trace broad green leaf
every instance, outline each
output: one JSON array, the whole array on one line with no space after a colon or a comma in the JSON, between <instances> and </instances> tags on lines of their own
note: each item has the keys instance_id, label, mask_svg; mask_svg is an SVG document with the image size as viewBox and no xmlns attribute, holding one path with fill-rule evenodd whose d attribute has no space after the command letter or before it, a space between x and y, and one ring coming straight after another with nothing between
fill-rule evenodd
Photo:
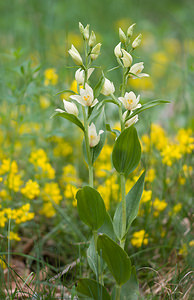
<instances>
[{"instance_id":1,"label":"broad green leaf","mask_svg":"<svg viewBox=\"0 0 194 300\"><path fill-rule=\"evenodd\" d=\"M65 89L61 91L56 94L57 95L64 93L67 93L78 94L72 90L68 89Z\"/></svg>"},{"instance_id":2,"label":"broad green leaf","mask_svg":"<svg viewBox=\"0 0 194 300\"><path fill-rule=\"evenodd\" d=\"M105 262L103 261L102 257L100 258L98 254L97 255L94 242L94 238L92 237L90 244L87 250L87 257L88 263L90 267L95 274L97 276L104 271L104 270L106 266Z\"/></svg>"},{"instance_id":3,"label":"broad green leaf","mask_svg":"<svg viewBox=\"0 0 194 300\"><path fill-rule=\"evenodd\" d=\"M106 215L106 210L104 202L99 192L93 188L89 187L90 186L85 186L77 192L76 196L78 212L81 219L85 224L92 228L92 230L96 230L102 226L104 222Z\"/></svg>"},{"instance_id":4,"label":"broad green leaf","mask_svg":"<svg viewBox=\"0 0 194 300\"><path fill-rule=\"evenodd\" d=\"M136 217L138 213L139 205L141 198L144 186L145 172L143 172L143 173L132 188L128 193L126 196L126 232L124 236L122 236L122 203L120 202L115 212L114 218L113 219L113 223L114 231L116 235L119 240L122 240L127 233L129 229L131 224Z\"/></svg>"},{"instance_id":5,"label":"broad green leaf","mask_svg":"<svg viewBox=\"0 0 194 300\"><path fill-rule=\"evenodd\" d=\"M138 300L139 292L139 286L137 277L136 272L135 266L132 266L131 271L131 276L129 280L121 287L121 291L120 298L122 300Z\"/></svg>"},{"instance_id":6,"label":"broad green leaf","mask_svg":"<svg viewBox=\"0 0 194 300\"><path fill-rule=\"evenodd\" d=\"M130 126L130 127L124 130L117 139L114 146L113 150L112 157L113 164L118 173L123 174L124 174L126 178L137 166L140 160L141 156L141 148L137 133L137 132L134 126Z\"/></svg>"},{"instance_id":7,"label":"broad green leaf","mask_svg":"<svg viewBox=\"0 0 194 300\"><path fill-rule=\"evenodd\" d=\"M104 84L105 79L103 75L102 75L99 80L95 87L94 88L93 93L94 91L94 98L97 98L100 94L101 91Z\"/></svg>"},{"instance_id":8,"label":"broad green leaf","mask_svg":"<svg viewBox=\"0 0 194 300\"><path fill-rule=\"evenodd\" d=\"M75 115L64 112L63 113L57 112L56 112L50 117L52 118L58 116L62 117L70 121L75 124L81 129L84 131L85 131L85 129L82 123Z\"/></svg>"},{"instance_id":9,"label":"broad green leaf","mask_svg":"<svg viewBox=\"0 0 194 300\"><path fill-rule=\"evenodd\" d=\"M85 279L81 279L78 281L77 290L79 298L80 299L86 299L86 297L89 297L89 299L99 300L109 300L111 299L110 296L104 286L103 286L95 280L89 279L83 278Z\"/></svg>"},{"instance_id":10,"label":"broad green leaf","mask_svg":"<svg viewBox=\"0 0 194 300\"><path fill-rule=\"evenodd\" d=\"M130 259L125 251L116 243L106 235L104 234L98 236L97 247L99 255L102 255L103 260L106 262L109 269L116 281L118 285L121 285L128 281L130 277L131 271L131 263Z\"/></svg>"},{"instance_id":11,"label":"broad green leaf","mask_svg":"<svg viewBox=\"0 0 194 300\"><path fill-rule=\"evenodd\" d=\"M108 212L106 212L106 215L105 220L103 224L98 230L99 233L103 233L107 235L113 240L115 240L116 236L115 238L115 234L114 232L112 220Z\"/></svg>"},{"instance_id":12,"label":"broad green leaf","mask_svg":"<svg viewBox=\"0 0 194 300\"><path fill-rule=\"evenodd\" d=\"M170 101L164 100L155 100L151 101L143 105L139 108L134 111L131 115L128 115L130 116L126 118L126 121L132 118L136 115L148 109L159 105L164 104L170 103Z\"/></svg>"}]
</instances>

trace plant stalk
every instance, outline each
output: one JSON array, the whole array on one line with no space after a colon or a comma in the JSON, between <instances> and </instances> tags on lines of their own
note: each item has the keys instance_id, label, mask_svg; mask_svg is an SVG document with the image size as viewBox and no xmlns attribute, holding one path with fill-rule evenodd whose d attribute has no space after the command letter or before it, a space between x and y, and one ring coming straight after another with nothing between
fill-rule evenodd
<instances>
[{"instance_id":1,"label":"plant stalk","mask_svg":"<svg viewBox=\"0 0 194 300\"><path fill-rule=\"evenodd\" d=\"M125 178L124 174L120 174L121 186L121 195L122 201L121 199L122 203L122 236L124 236L126 232L126 206L125 189ZM125 237L121 242L121 246L124 250L125 243L125 239L126 241Z\"/></svg>"},{"instance_id":2,"label":"plant stalk","mask_svg":"<svg viewBox=\"0 0 194 300\"><path fill-rule=\"evenodd\" d=\"M120 300L120 298L121 286L116 285L116 295L115 300Z\"/></svg>"}]
</instances>

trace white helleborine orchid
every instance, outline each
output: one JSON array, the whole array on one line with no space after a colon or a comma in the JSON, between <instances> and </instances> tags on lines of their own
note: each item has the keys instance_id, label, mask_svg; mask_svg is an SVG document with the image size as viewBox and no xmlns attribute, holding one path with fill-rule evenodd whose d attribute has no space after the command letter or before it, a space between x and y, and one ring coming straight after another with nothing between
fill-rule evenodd
<instances>
[{"instance_id":1,"label":"white helleborine orchid","mask_svg":"<svg viewBox=\"0 0 194 300\"><path fill-rule=\"evenodd\" d=\"M134 110L141 107L141 104L138 104L140 99L140 95L139 94L137 98L136 96L132 91L128 93L127 91L124 96L125 97L119 97L118 99L123 103L124 107L128 110Z\"/></svg>"},{"instance_id":2,"label":"white helleborine orchid","mask_svg":"<svg viewBox=\"0 0 194 300\"><path fill-rule=\"evenodd\" d=\"M133 60L131 55L126 50L122 49L123 57L121 58L123 61L124 67L130 67L132 63L132 59Z\"/></svg>"},{"instance_id":3,"label":"white helleborine orchid","mask_svg":"<svg viewBox=\"0 0 194 300\"><path fill-rule=\"evenodd\" d=\"M83 86L84 85L85 75L84 69L83 71L80 67L76 72L75 74L75 78L78 84ZM87 80L88 80L94 70L94 68L89 68L87 74Z\"/></svg>"},{"instance_id":4,"label":"white helleborine orchid","mask_svg":"<svg viewBox=\"0 0 194 300\"><path fill-rule=\"evenodd\" d=\"M74 62L78 65L83 65L83 62L81 56L76 48L72 45L70 50L68 51L72 58Z\"/></svg>"},{"instance_id":5,"label":"white helleborine orchid","mask_svg":"<svg viewBox=\"0 0 194 300\"><path fill-rule=\"evenodd\" d=\"M92 60L94 60L99 56L101 47L101 45L103 44L99 43L97 45L92 48L90 56Z\"/></svg>"},{"instance_id":6,"label":"white helleborine orchid","mask_svg":"<svg viewBox=\"0 0 194 300\"><path fill-rule=\"evenodd\" d=\"M135 115L135 116L125 122L125 123L125 127L129 127L136 123L138 120L138 115ZM125 121L126 115L127 115L127 111L125 111L123 115L123 120Z\"/></svg>"},{"instance_id":7,"label":"white helleborine orchid","mask_svg":"<svg viewBox=\"0 0 194 300\"><path fill-rule=\"evenodd\" d=\"M90 147L94 147L98 144L100 140L100 135L105 131L101 130L100 130L98 135L97 136L96 128L93 122L88 128L89 145Z\"/></svg>"},{"instance_id":8,"label":"white helleborine orchid","mask_svg":"<svg viewBox=\"0 0 194 300\"><path fill-rule=\"evenodd\" d=\"M114 49L114 53L117 58L121 58L122 56L121 45L121 41Z\"/></svg>"},{"instance_id":9,"label":"white helleborine orchid","mask_svg":"<svg viewBox=\"0 0 194 300\"><path fill-rule=\"evenodd\" d=\"M98 102L98 100L96 99L94 99L93 90L86 82L85 87L85 89L81 88L80 91L80 95L71 95L70 98L77 101L79 103L84 106L91 106L91 107L95 106Z\"/></svg>"},{"instance_id":10,"label":"white helleborine orchid","mask_svg":"<svg viewBox=\"0 0 194 300\"><path fill-rule=\"evenodd\" d=\"M66 111L67 113L75 115L77 118L79 111L78 113L78 109L76 105L75 104L65 100L64 98L63 100L65 111L61 109L56 109L55 111L62 113L64 113Z\"/></svg>"},{"instance_id":11,"label":"white helleborine orchid","mask_svg":"<svg viewBox=\"0 0 194 300\"><path fill-rule=\"evenodd\" d=\"M140 63L137 63L131 66L130 71L132 73L138 76L138 77L131 75L130 76L134 79L138 78L149 77L149 75L145 73L141 73L144 68L144 63L142 62L138 62Z\"/></svg>"},{"instance_id":12,"label":"white helleborine orchid","mask_svg":"<svg viewBox=\"0 0 194 300\"><path fill-rule=\"evenodd\" d=\"M108 96L114 93L115 92L115 88L113 82L112 82L106 78L105 77L105 81L101 91L101 95L102 94L106 96Z\"/></svg>"},{"instance_id":13,"label":"white helleborine orchid","mask_svg":"<svg viewBox=\"0 0 194 300\"><path fill-rule=\"evenodd\" d=\"M142 34L139 34L133 42L132 44L132 48L134 49L138 47L141 43L142 38Z\"/></svg>"}]
</instances>

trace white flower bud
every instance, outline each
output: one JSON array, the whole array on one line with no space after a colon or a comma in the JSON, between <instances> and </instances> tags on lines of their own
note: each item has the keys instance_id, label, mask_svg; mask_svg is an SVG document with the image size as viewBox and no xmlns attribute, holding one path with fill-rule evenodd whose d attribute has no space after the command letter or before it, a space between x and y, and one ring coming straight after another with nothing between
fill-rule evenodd
<instances>
[{"instance_id":1,"label":"white flower bud","mask_svg":"<svg viewBox=\"0 0 194 300\"><path fill-rule=\"evenodd\" d=\"M81 34L83 35L84 33L84 27L80 21L79 24L79 29Z\"/></svg>"},{"instance_id":2,"label":"white flower bud","mask_svg":"<svg viewBox=\"0 0 194 300\"><path fill-rule=\"evenodd\" d=\"M83 65L83 62L81 56L76 48L72 45L70 50L68 51L72 58L74 62L78 65Z\"/></svg>"},{"instance_id":3,"label":"white flower bud","mask_svg":"<svg viewBox=\"0 0 194 300\"><path fill-rule=\"evenodd\" d=\"M134 26L137 24L135 23L133 24L128 28L127 33L127 37L131 38L130 37L134 34L133 33Z\"/></svg>"},{"instance_id":4,"label":"white flower bud","mask_svg":"<svg viewBox=\"0 0 194 300\"><path fill-rule=\"evenodd\" d=\"M83 85L85 76L84 71L84 69L83 71L80 67L75 73L75 79L79 85Z\"/></svg>"},{"instance_id":5,"label":"white flower bud","mask_svg":"<svg viewBox=\"0 0 194 300\"><path fill-rule=\"evenodd\" d=\"M94 46L96 42L96 37L94 31L92 31L90 36L89 41L88 43L90 47L94 47Z\"/></svg>"},{"instance_id":6,"label":"white flower bud","mask_svg":"<svg viewBox=\"0 0 194 300\"><path fill-rule=\"evenodd\" d=\"M121 58L122 56L121 45L121 41L114 49L114 53L117 58Z\"/></svg>"},{"instance_id":7,"label":"white flower bud","mask_svg":"<svg viewBox=\"0 0 194 300\"><path fill-rule=\"evenodd\" d=\"M139 34L135 40L133 41L132 46L133 49L137 48L141 43L142 38L142 34Z\"/></svg>"},{"instance_id":8,"label":"white flower bud","mask_svg":"<svg viewBox=\"0 0 194 300\"><path fill-rule=\"evenodd\" d=\"M138 120L138 115L135 115L135 116L125 122L125 127L129 127L136 123Z\"/></svg>"},{"instance_id":9,"label":"white flower bud","mask_svg":"<svg viewBox=\"0 0 194 300\"><path fill-rule=\"evenodd\" d=\"M89 38L89 24L87 24L87 25L84 29L83 35L85 40L88 40Z\"/></svg>"},{"instance_id":10,"label":"white flower bud","mask_svg":"<svg viewBox=\"0 0 194 300\"><path fill-rule=\"evenodd\" d=\"M96 128L93 122L88 128L88 132L89 142L90 147L94 147L98 144L100 140L100 135L105 131L101 130L99 131L99 135L97 135Z\"/></svg>"},{"instance_id":11,"label":"white flower bud","mask_svg":"<svg viewBox=\"0 0 194 300\"><path fill-rule=\"evenodd\" d=\"M78 110L77 106L73 103L70 102L63 99L64 107L67 113L75 115L77 118L78 114Z\"/></svg>"},{"instance_id":12,"label":"white flower bud","mask_svg":"<svg viewBox=\"0 0 194 300\"><path fill-rule=\"evenodd\" d=\"M122 29L120 27L119 29L119 36L120 40L124 45L126 42L126 36Z\"/></svg>"},{"instance_id":13,"label":"white flower bud","mask_svg":"<svg viewBox=\"0 0 194 300\"><path fill-rule=\"evenodd\" d=\"M115 92L115 88L113 82L112 82L106 78L105 77L105 81L101 91L101 95L102 94L106 96L108 96L114 93Z\"/></svg>"},{"instance_id":14,"label":"white flower bud","mask_svg":"<svg viewBox=\"0 0 194 300\"><path fill-rule=\"evenodd\" d=\"M124 67L130 67L132 63L133 60L131 55L126 50L122 49L123 57L121 58L123 61Z\"/></svg>"},{"instance_id":15,"label":"white flower bud","mask_svg":"<svg viewBox=\"0 0 194 300\"><path fill-rule=\"evenodd\" d=\"M94 47L93 48L91 52L91 59L94 60L99 56L101 47L101 43L99 43Z\"/></svg>"}]
</instances>

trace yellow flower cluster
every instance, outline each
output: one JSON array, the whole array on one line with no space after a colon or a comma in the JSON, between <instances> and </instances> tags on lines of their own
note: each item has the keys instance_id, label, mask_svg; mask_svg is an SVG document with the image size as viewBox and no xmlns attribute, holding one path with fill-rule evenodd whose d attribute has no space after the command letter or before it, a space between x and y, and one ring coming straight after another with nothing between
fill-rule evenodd
<instances>
[{"instance_id":1,"label":"yellow flower cluster","mask_svg":"<svg viewBox=\"0 0 194 300\"><path fill-rule=\"evenodd\" d=\"M112 151L112 147L110 145L106 144L103 148L101 152L98 160L96 161L95 166L95 175L99 178L103 178L107 176L107 173L111 171L112 167L111 163L111 159L110 159Z\"/></svg>"},{"instance_id":2,"label":"yellow flower cluster","mask_svg":"<svg viewBox=\"0 0 194 300\"><path fill-rule=\"evenodd\" d=\"M150 201L152 197L152 191L150 190L144 190L142 194L141 203L145 203Z\"/></svg>"},{"instance_id":3,"label":"yellow flower cluster","mask_svg":"<svg viewBox=\"0 0 194 300\"><path fill-rule=\"evenodd\" d=\"M34 217L34 213L30 212L30 204L28 203L24 205L17 209L6 208L1 211L0 212L0 227L4 227L6 222L10 219L13 220L15 220L15 223L18 224L24 223L33 219Z\"/></svg>"},{"instance_id":4,"label":"yellow flower cluster","mask_svg":"<svg viewBox=\"0 0 194 300\"><path fill-rule=\"evenodd\" d=\"M72 154L73 152L72 146L68 143L66 141L65 142L63 138L59 137L55 137L54 141L58 144L55 147L53 151L54 156L59 157L63 156L65 157Z\"/></svg>"},{"instance_id":5,"label":"yellow flower cluster","mask_svg":"<svg viewBox=\"0 0 194 300\"><path fill-rule=\"evenodd\" d=\"M6 237L10 240L20 241L21 239L18 235L18 234L11 231L7 234L9 235Z\"/></svg>"},{"instance_id":6,"label":"yellow flower cluster","mask_svg":"<svg viewBox=\"0 0 194 300\"><path fill-rule=\"evenodd\" d=\"M152 124L150 130L150 136L146 135L142 135L142 140L143 148L144 152L150 152L152 151L154 147L159 151L162 158L163 165L164 164L168 166L172 166L173 163L182 158L184 154L189 153L191 153L194 148L194 139L192 136L192 130L190 129L180 129L178 132L176 137L174 141L173 140L169 140L164 130L161 126L156 124Z\"/></svg>"},{"instance_id":7,"label":"yellow flower cluster","mask_svg":"<svg viewBox=\"0 0 194 300\"><path fill-rule=\"evenodd\" d=\"M37 169L41 168L43 173L42 175L50 179L54 179L55 177L55 171L52 167L48 160L47 154L46 153L43 149L39 149L34 151L33 151L30 156L29 160Z\"/></svg>"},{"instance_id":8,"label":"yellow flower cluster","mask_svg":"<svg viewBox=\"0 0 194 300\"><path fill-rule=\"evenodd\" d=\"M148 234L145 233L145 230L139 230L141 231L134 232L132 237L131 240L131 244L135 247L139 248L143 245L147 245L148 243Z\"/></svg>"},{"instance_id":9,"label":"yellow flower cluster","mask_svg":"<svg viewBox=\"0 0 194 300\"><path fill-rule=\"evenodd\" d=\"M155 217L158 217L161 211L162 212L167 206L167 202L166 204L165 200L159 200L159 198L155 198L154 202L153 203L154 213L153 213Z\"/></svg>"},{"instance_id":10,"label":"yellow flower cluster","mask_svg":"<svg viewBox=\"0 0 194 300\"><path fill-rule=\"evenodd\" d=\"M33 199L40 195L40 189L39 185L36 181L32 181L31 179L27 181L25 187L21 189L21 193L26 197L30 199Z\"/></svg>"},{"instance_id":11,"label":"yellow flower cluster","mask_svg":"<svg viewBox=\"0 0 194 300\"><path fill-rule=\"evenodd\" d=\"M54 182L50 182L52 183L46 183L43 189L42 193L42 197L44 201L42 209L38 212L40 212L40 214L44 215L49 218L53 217L55 214L55 210L53 206L53 202L58 205L62 199L62 198L58 184Z\"/></svg>"},{"instance_id":12,"label":"yellow flower cluster","mask_svg":"<svg viewBox=\"0 0 194 300\"><path fill-rule=\"evenodd\" d=\"M53 68L49 68L45 70L44 74L45 78L44 83L46 86L51 85L56 85L58 81L58 76L55 69Z\"/></svg>"},{"instance_id":13,"label":"yellow flower cluster","mask_svg":"<svg viewBox=\"0 0 194 300\"><path fill-rule=\"evenodd\" d=\"M17 161L12 161L12 163L10 159L3 159L2 163L0 167L0 175L4 175L7 173L8 173L6 178L5 179L4 183L6 184L9 189L15 191L13 192L17 192L19 191L21 186L23 183L22 179L20 174L18 174L18 166L16 162Z\"/></svg>"}]
</instances>

